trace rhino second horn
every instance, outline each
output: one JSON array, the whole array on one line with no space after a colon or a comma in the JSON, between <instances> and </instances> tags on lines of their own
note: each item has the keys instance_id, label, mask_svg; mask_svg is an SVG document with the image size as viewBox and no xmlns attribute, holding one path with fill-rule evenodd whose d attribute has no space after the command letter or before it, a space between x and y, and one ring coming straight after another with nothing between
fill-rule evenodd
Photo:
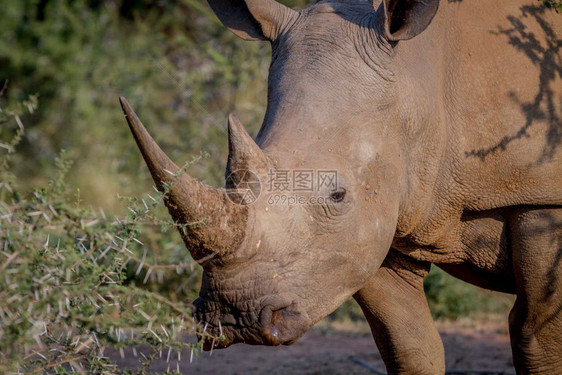
<instances>
[{"instance_id":1,"label":"rhino second horn","mask_svg":"<svg viewBox=\"0 0 562 375\"><path fill-rule=\"evenodd\" d=\"M268 166L268 159L260 148L247 132L243 124L231 113L228 118L228 128L229 150L229 154L227 163L226 178L233 172L243 170L249 170L256 174L266 171Z\"/></svg>"},{"instance_id":2,"label":"rhino second horn","mask_svg":"<svg viewBox=\"0 0 562 375\"><path fill-rule=\"evenodd\" d=\"M237 205L229 200L224 189L216 189L202 184L185 173L181 173L180 169L161 149L147 131L125 98L120 97L120 102L133 135L159 191L165 193L164 200L186 246L195 260L201 261L215 255L220 255L234 251L239 248L245 236L247 226L249 210L247 206Z\"/></svg>"}]
</instances>

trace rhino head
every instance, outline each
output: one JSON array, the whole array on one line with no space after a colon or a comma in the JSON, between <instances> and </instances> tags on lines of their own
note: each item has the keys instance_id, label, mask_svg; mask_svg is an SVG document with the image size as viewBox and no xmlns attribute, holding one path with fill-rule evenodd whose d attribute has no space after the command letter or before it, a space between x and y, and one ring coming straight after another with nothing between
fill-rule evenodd
<instances>
[{"instance_id":1,"label":"rhino head","mask_svg":"<svg viewBox=\"0 0 562 375\"><path fill-rule=\"evenodd\" d=\"M365 1L320 2L300 12L294 11L272 0L208 0L221 21L234 33L247 40L270 40L273 54L269 76L267 112L256 141L250 137L241 123L232 115L228 119L229 153L225 189L204 186L185 174L178 174L179 169L155 143L125 100L121 102L131 129L158 188L165 192L165 202L173 219L180 225L203 221L205 225L186 225L179 231L187 247L203 268L203 279L199 297L195 302L197 319L206 324L211 333L222 334L226 340L214 343L215 347L225 347L237 342L271 345L292 344L314 324L333 311L346 299L358 291L377 270L387 254L396 231L406 178L403 172L407 161L403 156L394 74L390 63L396 41L414 36L428 25L436 10L437 2L385 1L381 6ZM311 188L304 192L291 188L280 191L268 186L275 171L285 171L291 176L304 171L314 179ZM234 188L261 181L261 189L249 203L244 196L233 199ZM331 184L321 184L317 178L322 171L333 171ZM417 22L408 22L415 14Z\"/></svg>"}]
</instances>

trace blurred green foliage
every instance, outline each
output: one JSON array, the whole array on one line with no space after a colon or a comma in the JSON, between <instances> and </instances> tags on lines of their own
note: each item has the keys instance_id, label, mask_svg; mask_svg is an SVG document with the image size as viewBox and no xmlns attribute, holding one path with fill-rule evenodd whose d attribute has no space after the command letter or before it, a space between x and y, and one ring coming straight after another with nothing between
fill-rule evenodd
<instances>
[{"instance_id":1,"label":"blurred green foliage","mask_svg":"<svg viewBox=\"0 0 562 375\"><path fill-rule=\"evenodd\" d=\"M120 373L115 364L103 354L106 349L118 350L143 344L148 356L138 363L137 374L147 373L152 359L164 349L173 354L186 350L199 351L201 345L195 340L185 342L185 334L208 336L191 316L192 308L190 302L196 297L200 276L188 252L179 242L171 239L168 230L175 226L163 208L162 196L158 195L125 199L127 211L126 217L109 216L104 211L82 206L79 191L68 186L64 180L73 164L63 151L55 160L52 180L28 192L17 185L18 179L12 171L16 147L24 134L21 118L23 111L32 112L36 109L36 99L32 97L20 104L5 104L0 96L0 125L2 130L0 166L0 373Z\"/></svg>"},{"instance_id":2,"label":"blurred green foliage","mask_svg":"<svg viewBox=\"0 0 562 375\"><path fill-rule=\"evenodd\" d=\"M69 183L80 188L86 201L112 210L118 192L128 194L143 191L152 184L129 133L117 100L119 95L126 96L141 116L155 137L179 164L202 151L208 152L211 159L194 167L193 175L214 185L222 185L226 154L226 115L235 110L255 135L260 124L266 97L266 77L269 60L269 46L265 43L245 43L227 31L217 20L206 3L193 0L155 1L113 0L4 0L2 6L4 16L0 36L0 84L9 79L10 83L5 94L11 100L22 100L35 93L42 102L37 112L25 119L27 130L16 164L16 172L27 185L48 180L58 151L64 148L75 163L69 174Z\"/></svg>"},{"instance_id":3,"label":"blurred green foliage","mask_svg":"<svg viewBox=\"0 0 562 375\"><path fill-rule=\"evenodd\" d=\"M562 13L562 1L558 1L542 0L543 4L548 8L552 8L553 9L558 13Z\"/></svg>"},{"instance_id":4,"label":"blurred green foliage","mask_svg":"<svg viewBox=\"0 0 562 375\"><path fill-rule=\"evenodd\" d=\"M432 314L435 319L456 319L463 316L473 316L479 314L490 314L507 313L513 304L514 300L513 296L501 293L489 291L469 284L458 279L454 278L439 268L433 265L429 274L424 280L424 288Z\"/></svg>"}]
</instances>

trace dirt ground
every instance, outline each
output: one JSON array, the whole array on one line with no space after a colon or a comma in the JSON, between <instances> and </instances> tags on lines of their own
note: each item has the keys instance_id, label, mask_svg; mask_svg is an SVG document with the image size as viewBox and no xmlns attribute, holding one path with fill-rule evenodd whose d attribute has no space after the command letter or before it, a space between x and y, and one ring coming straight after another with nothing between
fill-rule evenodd
<instances>
[{"instance_id":1,"label":"dirt ground","mask_svg":"<svg viewBox=\"0 0 562 375\"><path fill-rule=\"evenodd\" d=\"M153 363L151 370L161 372L178 369L183 374L265 374L269 375L292 374L304 375L323 374L386 374L382 360L366 325L332 324L319 324L294 345L285 347L260 347L237 344L225 350L201 353L190 362L190 352L184 352L179 362L175 354L167 362L165 353ZM452 322L437 322L444 343L446 354L447 372L452 375L487 374L514 374L507 330L506 317L490 317ZM126 352L124 359L117 358L116 352L111 355L123 368L134 369L139 362L130 352Z\"/></svg>"}]
</instances>

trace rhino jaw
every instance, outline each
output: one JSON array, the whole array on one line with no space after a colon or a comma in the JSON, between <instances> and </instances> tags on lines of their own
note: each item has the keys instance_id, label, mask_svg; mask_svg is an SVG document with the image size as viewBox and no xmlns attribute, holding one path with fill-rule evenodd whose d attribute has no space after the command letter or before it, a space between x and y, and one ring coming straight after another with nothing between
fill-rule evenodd
<instances>
[{"instance_id":1,"label":"rhino jaw","mask_svg":"<svg viewBox=\"0 0 562 375\"><path fill-rule=\"evenodd\" d=\"M244 323L242 319L236 319L234 324L232 319L224 317L228 314L222 313L218 316L211 316L209 312L205 310L205 301L199 297L195 302L195 318L206 326L212 336L223 336L224 340L205 339L203 350L208 351L214 349L226 348L233 344L242 343L253 345L264 345L268 346L291 345L304 335L308 329L312 326L312 322L305 311L299 307L298 301L291 295L267 297L261 304L262 307L254 321Z\"/></svg>"}]
</instances>

